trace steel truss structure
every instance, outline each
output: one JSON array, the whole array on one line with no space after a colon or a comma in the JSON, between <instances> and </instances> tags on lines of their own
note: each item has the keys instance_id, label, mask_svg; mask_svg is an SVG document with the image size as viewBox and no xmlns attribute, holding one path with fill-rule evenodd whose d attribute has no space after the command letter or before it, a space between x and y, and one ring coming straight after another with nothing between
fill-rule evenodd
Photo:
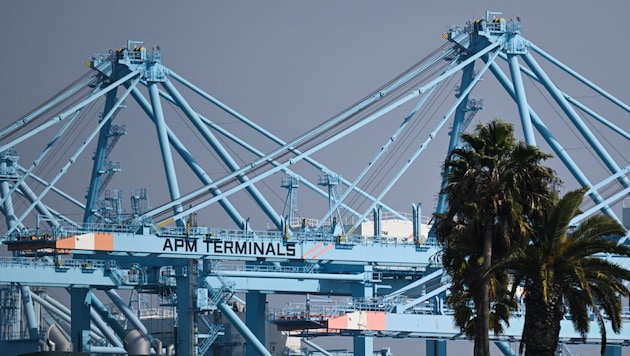
<instances>
[{"instance_id":1,"label":"steel truss structure","mask_svg":"<svg viewBox=\"0 0 630 356\"><path fill-rule=\"evenodd\" d=\"M459 336L442 301L449 285L433 258L440 248L426 231L419 204L413 206L411 218L384 201L436 138L449 135L446 153L459 145L459 136L484 103L470 95L482 79L494 78L516 105L525 142L551 149L578 185L591 187L582 214L575 222L600 211L621 221L621 203L630 190L626 150L630 136L625 128L630 107L523 37L520 20L502 18L499 13L488 12L480 20L449 28L444 45L357 103L292 140L286 142L164 65L160 47L146 48L140 41L128 41L125 47L89 59L90 72L33 111L0 131L0 208L6 219L2 240L16 256L0 260L0 283L22 293L30 340L41 339L32 301L45 304L29 287L51 286L68 288L71 298L71 333L75 350L99 354L127 354L123 342L129 331L112 319L92 290L103 290L160 355L164 351L161 344L119 298L116 289L133 289L171 299L176 304L178 336L175 347L178 355L205 355L222 329L207 322L207 313L218 310L246 337L248 354L270 355L263 337L267 319L294 333L310 329L310 335L340 333L354 336L354 354L371 356L374 336L421 337L444 340ZM399 121L350 181L322 162L320 152L344 150L344 144L372 123ZM151 190L165 193L157 207L149 207L147 189L133 190L129 212L122 205L122 191L106 189L108 183L137 181L137 177L123 178L122 164L110 160L121 142L129 139L128 127L145 117L156 132L152 137L144 130L123 155L143 181L158 185L153 177L164 177L165 184ZM352 297L350 304L333 312L318 312L312 302L283 313L264 313L268 293ZM323 206L317 219L295 218L297 186L309 189L309 206ZM384 214L413 226L411 236L385 236L382 226ZM278 202L268 183L280 173L287 175L281 186L290 190L286 202ZM246 293L246 323L242 322L229 304L235 293ZM495 341L508 353L504 340L519 339L523 321L517 317L505 334ZM268 229L254 228L249 216L253 204L270 224ZM622 336L609 332L609 342L621 345L629 340L630 322L626 322ZM590 151L588 157L573 157L569 148L579 141ZM589 106L572 93L592 92L599 100ZM90 170L85 199L76 182ZM551 72L571 81L564 90L550 78ZM561 338L566 341L577 337L568 321ZM563 142L567 130L557 123L566 123L577 136ZM552 118L535 110L542 98ZM208 323L209 334L197 334L199 323ZM373 232L358 232L366 221L372 222ZM609 257L629 268L628 259ZM444 200L438 200L437 211L444 209ZM199 224L207 219L214 227Z\"/></svg>"}]
</instances>

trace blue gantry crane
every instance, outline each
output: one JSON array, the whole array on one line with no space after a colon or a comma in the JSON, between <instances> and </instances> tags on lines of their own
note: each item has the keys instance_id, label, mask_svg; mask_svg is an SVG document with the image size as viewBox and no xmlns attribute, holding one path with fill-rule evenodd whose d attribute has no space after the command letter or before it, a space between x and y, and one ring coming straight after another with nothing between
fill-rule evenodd
<instances>
[{"instance_id":1,"label":"blue gantry crane","mask_svg":"<svg viewBox=\"0 0 630 356\"><path fill-rule=\"evenodd\" d=\"M605 213L623 222L623 201L629 191L627 148L629 106L521 36L521 22L489 11L480 19L448 28L444 44L406 71L346 109L292 140L280 138L164 65L161 48L130 40L123 47L89 59L89 72L48 101L0 131L0 209L5 217L2 240L14 256L0 259L3 311L2 330L20 330L18 310L23 310L28 340L41 349L61 348L93 354L207 355L217 352L212 346L224 329L210 318L215 312L223 315L246 340L247 355L271 355L264 336L267 321L290 334L306 337L335 334L352 335L354 355L373 355L373 337L424 337L432 354L445 354L445 340L460 337L443 302L449 284L434 258L439 248L430 232L430 220L422 218L421 204L410 201L412 214L401 212L386 197L415 166L422 165L423 152L440 137L448 137L446 153L459 145L459 137L485 103L470 96L482 79L496 83L514 102L525 142L551 149L577 185L590 187L580 220L595 213ZM116 291L127 289L157 295L176 309L174 345L166 345L147 328ZM386 121L390 130L382 137L370 136L370 142L382 141L351 179L327 166L324 151L349 152L346 142L356 136L363 140L367 127ZM44 339L34 303L65 317L69 328L67 344ZM158 193L158 206L150 207L147 188L133 189L129 212L124 207L122 190L106 190L107 185L139 181L123 175L129 170ZM298 294L307 296L307 302L281 311L264 313L270 294ZM37 287L63 287L70 293L70 308L65 309L30 289ZM519 339L523 321L518 318L495 342L506 355L512 353L505 341ZM130 324L121 326L95 292L102 290ZM309 299L317 295L349 297L348 301L331 308ZM630 319L626 319L624 333L608 338L616 350L629 342ZM131 138L133 124L154 127L155 137L144 131L121 149L117 146ZM298 186L307 191L308 209L296 219ZM268 186L283 173L282 187L289 189L286 203ZM245 293L245 322L234 311L235 293ZM575 96L576 90L593 92L599 101L588 105ZM567 148L582 143L590 154L575 158ZM561 336L565 342L578 338L567 320ZM250 217L253 206L261 213L268 227ZM78 198L85 190L76 182L89 175L86 196ZM630 267L628 259L610 256L611 260ZM47 333L54 339L61 332L51 327ZM560 81L551 80L550 73L565 75ZM436 210L444 210L444 200L439 197ZM124 156L122 162L110 161L115 155Z\"/></svg>"}]
</instances>

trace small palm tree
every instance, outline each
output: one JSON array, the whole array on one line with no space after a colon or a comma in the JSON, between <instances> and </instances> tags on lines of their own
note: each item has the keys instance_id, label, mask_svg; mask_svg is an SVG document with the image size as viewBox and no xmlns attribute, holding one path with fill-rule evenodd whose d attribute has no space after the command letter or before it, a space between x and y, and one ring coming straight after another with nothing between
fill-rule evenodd
<instances>
[{"instance_id":1,"label":"small palm tree","mask_svg":"<svg viewBox=\"0 0 630 356\"><path fill-rule=\"evenodd\" d=\"M538 232L529 244L514 252L507 258L493 267L500 271L508 268L514 272L514 285L524 285L524 299L526 307L525 321L520 348L521 354L525 349L525 355L554 355L559 341L560 323L567 311L575 328L584 338L590 330L590 312L594 315L599 325L602 338L602 356L606 346L605 315L614 332L619 333L621 326L621 296L628 296L630 292L623 284L622 280L630 280L630 271L605 259L606 254L630 256L630 247L623 245L619 245L609 237L625 235L626 231L616 220L604 215L596 215L586 220L573 230L569 225L571 220L579 213L579 206L587 189L580 189L568 193L560 200L551 206L538 228Z\"/></svg>"},{"instance_id":2,"label":"small palm tree","mask_svg":"<svg viewBox=\"0 0 630 356\"><path fill-rule=\"evenodd\" d=\"M441 257L444 268L451 278L452 284L447 302L455 309L455 323L471 337L475 337L475 356L489 355L489 328L498 333L502 332L502 322L506 322L512 306L507 294L508 274L499 271L488 273L494 262L505 256L514 244L521 245L528 241L533 232L529 221L542 213L540 209L556 182L555 176L550 168L542 166L541 162L550 156L514 138L512 125L500 120L495 120L486 125L478 125L474 134L462 134L464 146L453 150L444 165L447 183L441 193L445 194L448 207L446 211L436 215L435 231L438 239L444 246Z\"/></svg>"}]
</instances>

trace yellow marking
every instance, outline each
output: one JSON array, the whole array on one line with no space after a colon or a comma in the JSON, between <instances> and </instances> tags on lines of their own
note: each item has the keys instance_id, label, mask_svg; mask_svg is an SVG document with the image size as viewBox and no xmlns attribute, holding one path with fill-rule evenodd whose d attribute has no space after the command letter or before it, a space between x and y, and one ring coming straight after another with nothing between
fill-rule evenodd
<instances>
[{"instance_id":1,"label":"yellow marking","mask_svg":"<svg viewBox=\"0 0 630 356\"><path fill-rule=\"evenodd\" d=\"M174 220L172 217L164 221L159 223L155 226L156 228L160 228L170 224L174 222Z\"/></svg>"}]
</instances>

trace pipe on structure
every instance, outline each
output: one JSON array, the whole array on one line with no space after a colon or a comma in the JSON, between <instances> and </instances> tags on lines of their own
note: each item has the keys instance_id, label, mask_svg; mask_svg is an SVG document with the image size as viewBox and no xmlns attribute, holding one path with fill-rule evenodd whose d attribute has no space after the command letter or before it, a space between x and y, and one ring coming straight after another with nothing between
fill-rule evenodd
<instances>
[{"instance_id":1,"label":"pipe on structure","mask_svg":"<svg viewBox=\"0 0 630 356\"><path fill-rule=\"evenodd\" d=\"M122 347L109 347L95 346L91 346L90 351L91 354L123 354L123 355L127 354L127 351Z\"/></svg>"},{"instance_id":2,"label":"pipe on structure","mask_svg":"<svg viewBox=\"0 0 630 356\"><path fill-rule=\"evenodd\" d=\"M329 280L356 281L364 281L372 279L372 274L369 272L365 272L354 274L339 274L317 273L301 273L279 272L265 272L243 271L221 271L220 274L225 277L235 277L258 278L281 278L306 279Z\"/></svg>"},{"instance_id":3,"label":"pipe on structure","mask_svg":"<svg viewBox=\"0 0 630 356\"><path fill-rule=\"evenodd\" d=\"M45 293L44 297L39 297L43 300L61 312L65 314L70 320L72 316L71 310L67 307L55 299L46 294ZM101 333L101 331L94 326L92 324L90 327L92 332L96 335L101 338L105 338L105 335Z\"/></svg>"},{"instance_id":4,"label":"pipe on structure","mask_svg":"<svg viewBox=\"0 0 630 356\"><path fill-rule=\"evenodd\" d=\"M34 301L38 303L45 308L51 313L56 315L67 323L71 323L71 314L69 309L57 301L51 298L45 298L31 292L30 296ZM104 336L99 329L98 330L95 326L91 326L91 331L100 338L104 338Z\"/></svg>"},{"instance_id":5,"label":"pipe on structure","mask_svg":"<svg viewBox=\"0 0 630 356\"><path fill-rule=\"evenodd\" d=\"M32 301L30 288L27 286L22 286L20 287L22 301L24 308L28 325L29 337L30 340L37 340L39 337L39 329L37 319L35 315L35 312Z\"/></svg>"},{"instance_id":6,"label":"pipe on structure","mask_svg":"<svg viewBox=\"0 0 630 356\"><path fill-rule=\"evenodd\" d=\"M500 351L506 356L517 356L516 352L511 348L508 342L504 341L496 341L495 344Z\"/></svg>"},{"instance_id":7,"label":"pipe on structure","mask_svg":"<svg viewBox=\"0 0 630 356\"><path fill-rule=\"evenodd\" d=\"M109 290L105 290L106 294L125 316L129 322L143 334L153 344L154 339L148 330L135 314L129 308L115 290L107 289Z\"/></svg>"},{"instance_id":8,"label":"pipe on structure","mask_svg":"<svg viewBox=\"0 0 630 356\"><path fill-rule=\"evenodd\" d=\"M232 308L224 301L220 300L217 304L218 309L219 309L246 340L251 344L248 344L257 351L259 355L268 356L273 356L269 352L256 336L252 333L244 322L240 318ZM214 289L208 285L209 293L215 293Z\"/></svg>"},{"instance_id":9,"label":"pipe on structure","mask_svg":"<svg viewBox=\"0 0 630 356\"><path fill-rule=\"evenodd\" d=\"M108 310L96 296L92 296L91 303L92 309L96 311L105 322L111 327L121 341L125 337L127 332L124 328Z\"/></svg>"},{"instance_id":10,"label":"pipe on structure","mask_svg":"<svg viewBox=\"0 0 630 356\"><path fill-rule=\"evenodd\" d=\"M162 341L158 339L153 337L148 330L144 325L133 312L127 306L115 290L106 290L105 292L108 296L125 316L130 323L140 332L146 337L150 345L153 345L155 351L158 356L162 354ZM175 347L173 345L169 345L166 349L166 355L173 354L172 351ZM96 303L101 305L99 306L104 309L100 301ZM119 324L117 329L121 328Z\"/></svg>"},{"instance_id":11,"label":"pipe on structure","mask_svg":"<svg viewBox=\"0 0 630 356\"><path fill-rule=\"evenodd\" d=\"M115 325L112 325L108 319L103 317L98 308L94 309L95 305L99 305L100 307L105 308L96 297L97 296L92 295L90 299L90 312L91 320L101 332L101 337L105 337L114 347L123 347L122 339L124 339L125 333L124 328L122 335L118 332L119 330L115 328ZM64 307L61 303L53 299L58 305ZM70 289L66 290L70 293Z\"/></svg>"},{"instance_id":12,"label":"pipe on structure","mask_svg":"<svg viewBox=\"0 0 630 356\"><path fill-rule=\"evenodd\" d=\"M305 338L302 338L301 341L306 344L310 346L323 354L323 355L328 356L332 356L332 354L328 352L324 349L318 345L309 340Z\"/></svg>"}]
</instances>

